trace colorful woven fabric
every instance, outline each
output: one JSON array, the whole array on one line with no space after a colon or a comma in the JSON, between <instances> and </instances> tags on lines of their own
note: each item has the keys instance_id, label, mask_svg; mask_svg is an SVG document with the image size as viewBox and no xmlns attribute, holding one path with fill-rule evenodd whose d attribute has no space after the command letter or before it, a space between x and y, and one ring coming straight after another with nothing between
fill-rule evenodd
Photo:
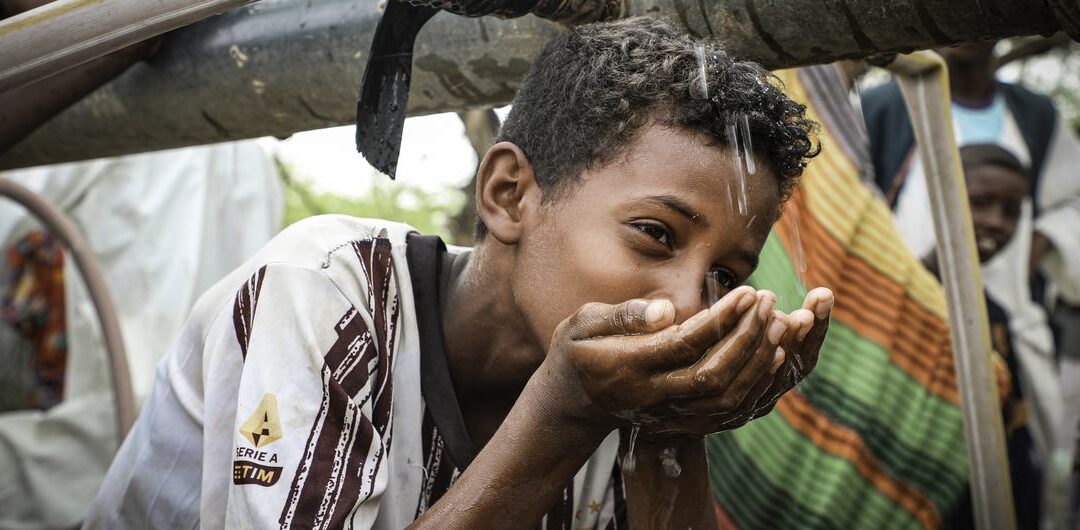
<instances>
[{"instance_id":1,"label":"colorful woven fabric","mask_svg":"<svg viewBox=\"0 0 1080 530\"><path fill-rule=\"evenodd\" d=\"M45 410L62 400L67 356L62 244L50 234L34 230L7 249L5 257L7 273L0 283L0 318L14 329L32 348L35 354L34 360L35 384L28 406Z\"/></svg>"},{"instance_id":2,"label":"colorful woven fabric","mask_svg":"<svg viewBox=\"0 0 1080 530\"><path fill-rule=\"evenodd\" d=\"M968 467L944 295L938 283L909 252L896 231L888 207L860 176L859 159L865 136L831 65L779 73L789 94L808 105L810 117L821 123L822 154L810 163L795 194L761 254L761 263L750 283L777 292L780 308L789 312L800 304L807 287L828 286L837 296L830 330L814 372L779 403L773 413L738 430L712 437L708 442L712 485L721 528L757 529L818 528L939 528L965 492Z\"/></svg>"}]
</instances>

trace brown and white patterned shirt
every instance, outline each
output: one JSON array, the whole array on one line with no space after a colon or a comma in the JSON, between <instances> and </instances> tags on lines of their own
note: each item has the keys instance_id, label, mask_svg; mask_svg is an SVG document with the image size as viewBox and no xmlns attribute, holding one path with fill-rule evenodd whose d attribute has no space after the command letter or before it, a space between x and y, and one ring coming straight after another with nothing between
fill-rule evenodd
<instances>
[{"instance_id":1,"label":"brown and white patterned shirt","mask_svg":"<svg viewBox=\"0 0 1080 530\"><path fill-rule=\"evenodd\" d=\"M443 494L477 453L466 431L448 372L438 311L437 273L444 246L437 238L420 236L402 224L340 216L323 216L300 222L284 231L254 257L208 291L199 301L182 333L158 367L156 384L131 434L125 440L88 515L85 528L322 528L399 529L408 525ZM618 434L611 433L542 522L545 528L625 528L622 482L617 463Z\"/></svg>"}]
</instances>

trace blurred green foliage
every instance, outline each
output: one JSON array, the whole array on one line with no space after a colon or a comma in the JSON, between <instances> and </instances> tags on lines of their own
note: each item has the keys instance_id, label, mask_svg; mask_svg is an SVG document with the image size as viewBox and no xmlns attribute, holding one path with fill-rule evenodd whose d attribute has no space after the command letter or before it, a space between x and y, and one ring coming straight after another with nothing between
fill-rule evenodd
<instances>
[{"instance_id":1,"label":"blurred green foliage","mask_svg":"<svg viewBox=\"0 0 1080 530\"><path fill-rule=\"evenodd\" d=\"M367 193L360 197L348 197L335 194L317 192L301 178L297 177L295 171L287 164L277 160L278 169L285 186L285 227L308 216L327 214L341 214L359 217L376 218L409 224L423 234L440 236L449 243L455 243L450 226L451 218L459 212L465 203L465 194L460 190L448 187L436 193L398 182L380 181L370 187Z\"/></svg>"}]
</instances>

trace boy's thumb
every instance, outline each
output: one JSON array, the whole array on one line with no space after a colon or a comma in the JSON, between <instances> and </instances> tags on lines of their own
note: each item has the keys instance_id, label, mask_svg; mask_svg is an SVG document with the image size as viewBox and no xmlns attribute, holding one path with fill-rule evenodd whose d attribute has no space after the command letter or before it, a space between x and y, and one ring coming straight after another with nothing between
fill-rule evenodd
<instances>
[{"instance_id":1,"label":"boy's thumb","mask_svg":"<svg viewBox=\"0 0 1080 530\"><path fill-rule=\"evenodd\" d=\"M633 299L617 305L594 303L584 305L571 318L570 326L572 338L579 339L604 336L638 334L654 332L675 323L675 307L669 300L655 300Z\"/></svg>"}]
</instances>

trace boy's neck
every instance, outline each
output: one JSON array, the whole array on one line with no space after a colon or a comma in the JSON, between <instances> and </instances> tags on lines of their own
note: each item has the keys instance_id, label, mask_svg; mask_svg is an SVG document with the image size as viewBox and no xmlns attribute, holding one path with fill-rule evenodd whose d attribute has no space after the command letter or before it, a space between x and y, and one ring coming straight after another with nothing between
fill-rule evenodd
<instances>
[{"instance_id":1,"label":"boy's neck","mask_svg":"<svg viewBox=\"0 0 1080 530\"><path fill-rule=\"evenodd\" d=\"M459 254L446 254L440 269L440 313L444 335L444 345L454 387L470 436L478 448L482 447L500 425L528 380L544 358L545 351L535 343L532 332L514 303L510 282L510 260L500 254L510 250L496 243L480 245L472 251Z\"/></svg>"}]
</instances>

